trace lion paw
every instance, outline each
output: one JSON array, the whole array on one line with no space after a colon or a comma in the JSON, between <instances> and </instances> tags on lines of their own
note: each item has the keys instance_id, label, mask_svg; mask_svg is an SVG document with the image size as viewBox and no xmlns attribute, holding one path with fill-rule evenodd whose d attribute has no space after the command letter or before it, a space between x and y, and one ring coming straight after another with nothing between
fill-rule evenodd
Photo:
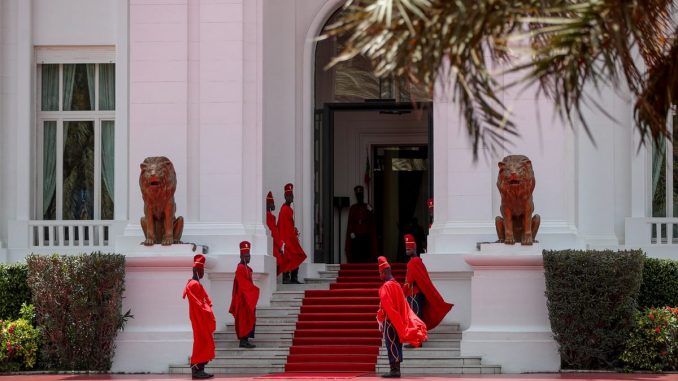
<instances>
[{"instance_id":1,"label":"lion paw","mask_svg":"<svg viewBox=\"0 0 678 381\"><path fill-rule=\"evenodd\" d=\"M507 237L504 239L504 243L510 245L516 244L515 243L515 239L512 237Z\"/></svg>"},{"instance_id":2,"label":"lion paw","mask_svg":"<svg viewBox=\"0 0 678 381\"><path fill-rule=\"evenodd\" d=\"M165 246L172 245L174 241L173 237L169 237L171 238L164 238L161 242L162 245Z\"/></svg>"},{"instance_id":3,"label":"lion paw","mask_svg":"<svg viewBox=\"0 0 678 381\"><path fill-rule=\"evenodd\" d=\"M155 244L155 240L151 238L147 238L143 243L143 245L148 246L153 246Z\"/></svg>"}]
</instances>

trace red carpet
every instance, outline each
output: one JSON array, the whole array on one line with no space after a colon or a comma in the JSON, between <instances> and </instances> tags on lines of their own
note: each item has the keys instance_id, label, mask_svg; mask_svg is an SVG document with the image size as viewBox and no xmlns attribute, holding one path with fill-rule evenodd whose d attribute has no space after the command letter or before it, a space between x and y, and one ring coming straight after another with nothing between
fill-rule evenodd
<instances>
[{"instance_id":1,"label":"red carpet","mask_svg":"<svg viewBox=\"0 0 678 381\"><path fill-rule=\"evenodd\" d=\"M342 379L353 378L361 376L367 373L363 372L286 372L284 373L272 374L263 376L255 377L258 379L294 379L298 378L313 379Z\"/></svg>"},{"instance_id":2,"label":"red carpet","mask_svg":"<svg viewBox=\"0 0 678 381\"><path fill-rule=\"evenodd\" d=\"M271 378L288 378L323 377L331 378L336 375L350 378L369 373L375 372L377 358L382 342L382 335L379 331L375 316L379 306L378 289L381 284L376 264L342 264L336 282L330 285L330 290L306 290L304 296L284 374L268 376ZM406 269L405 264L392 264L393 274L399 281L403 282Z\"/></svg>"}]
</instances>

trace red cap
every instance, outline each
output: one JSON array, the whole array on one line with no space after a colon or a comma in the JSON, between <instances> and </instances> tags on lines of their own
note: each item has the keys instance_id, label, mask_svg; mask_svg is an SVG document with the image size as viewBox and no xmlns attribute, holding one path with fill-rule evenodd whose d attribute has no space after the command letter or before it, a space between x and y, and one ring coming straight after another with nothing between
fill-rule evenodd
<instances>
[{"instance_id":1,"label":"red cap","mask_svg":"<svg viewBox=\"0 0 678 381\"><path fill-rule=\"evenodd\" d=\"M204 265L206 260L205 256L201 254L198 254L194 256L194 262L193 267L196 268L204 268Z\"/></svg>"},{"instance_id":2,"label":"red cap","mask_svg":"<svg viewBox=\"0 0 678 381\"><path fill-rule=\"evenodd\" d=\"M384 256L380 256L379 258L378 256L378 267L380 272L385 269L390 269L391 267L387 260Z\"/></svg>"},{"instance_id":3,"label":"red cap","mask_svg":"<svg viewBox=\"0 0 678 381\"><path fill-rule=\"evenodd\" d=\"M274 200L273 197L272 193L273 192L269 191L266 197L266 201L268 202L272 202Z\"/></svg>"},{"instance_id":4,"label":"red cap","mask_svg":"<svg viewBox=\"0 0 678 381\"><path fill-rule=\"evenodd\" d=\"M284 186L284 192L285 194L292 193L293 191L293 184L291 183L289 183Z\"/></svg>"},{"instance_id":5,"label":"red cap","mask_svg":"<svg viewBox=\"0 0 678 381\"><path fill-rule=\"evenodd\" d=\"M241 257L245 255L250 253L250 249L251 245L249 241L242 241L240 244L240 255Z\"/></svg>"},{"instance_id":6,"label":"red cap","mask_svg":"<svg viewBox=\"0 0 678 381\"><path fill-rule=\"evenodd\" d=\"M428 208L433 208L433 198L428 198L427 200L427 204Z\"/></svg>"},{"instance_id":7,"label":"red cap","mask_svg":"<svg viewBox=\"0 0 678 381\"><path fill-rule=\"evenodd\" d=\"M405 234L404 236L405 246L406 249L412 249L416 248L416 243L414 238L413 235L409 234Z\"/></svg>"}]
</instances>

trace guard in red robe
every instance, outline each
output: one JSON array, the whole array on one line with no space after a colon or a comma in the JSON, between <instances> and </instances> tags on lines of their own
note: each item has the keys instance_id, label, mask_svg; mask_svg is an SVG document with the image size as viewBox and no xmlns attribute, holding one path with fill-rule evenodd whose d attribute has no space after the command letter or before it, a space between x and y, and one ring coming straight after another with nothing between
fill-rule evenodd
<instances>
[{"instance_id":1,"label":"guard in red robe","mask_svg":"<svg viewBox=\"0 0 678 381\"><path fill-rule=\"evenodd\" d=\"M404 234L406 253L410 259L407 265L407 269L406 280L403 286L403 290L407 298L408 303L417 316L425 322L429 331L435 328L452 308L453 304L445 302L442 297L433 284L430 278L427 270L420 257L418 256L416 242L414 238L411 234Z\"/></svg>"},{"instance_id":2,"label":"guard in red robe","mask_svg":"<svg viewBox=\"0 0 678 381\"><path fill-rule=\"evenodd\" d=\"M240 242L240 256L241 260L236 269L232 293L232 298L229 312L234 316L236 335L240 341L239 348L254 348L257 346L249 342L248 338L254 338L254 334L256 319L256 307L260 292L258 287L253 283L252 270L248 265L250 261L250 250L251 244L247 241Z\"/></svg>"},{"instance_id":3,"label":"guard in red robe","mask_svg":"<svg viewBox=\"0 0 678 381\"><path fill-rule=\"evenodd\" d=\"M379 289L380 304L377 316L380 331L384 333L384 341L390 363L390 372L381 376L387 378L400 378L400 364L403 360L402 341L418 347L428 339L426 326L424 322L417 317L408 305L400 284L392 277L391 268L385 257L381 256L378 260L380 277L385 283Z\"/></svg>"},{"instance_id":4,"label":"guard in red robe","mask_svg":"<svg viewBox=\"0 0 678 381\"><path fill-rule=\"evenodd\" d=\"M427 204L429 219L428 227L430 231L433 221L433 217L434 215L433 210L434 205L433 204L433 198L428 198L427 200Z\"/></svg>"},{"instance_id":5,"label":"guard in red robe","mask_svg":"<svg viewBox=\"0 0 678 381\"><path fill-rule=\"evenodd\" d=\"M275 209L275 203L271 192L269 191L266 198L266 223L271 233L273 241L273 251L272 255L275 257L277 266L277 275L280 275L287 266L284 255L282 251L282 244L276 223L276 218L272 213Z\"/></svg>"},{"instance_id":6,"label":"guard in red robe","mask_svg":"<svg viewBox=\"0 0 678 381\"><path fill-rule=\"evenodd\" d=\"M350 207L348 216L347 227L345 242L345 252L348 263L373 263L376 259L377 242L376 237L376 228L374 220L374 214L372 208L364 202L364 187L359 185L353 188L357 202Z\"/></svg>"},{"instance_id":7,"label":"guard in red robe","mask_svg":"<svg viewBox=\"0 0 678 381\"><path fill-rule=\"evenodd\" d=\"M283 251L286 258L286 265L283 271L283 283L288 283L301 284L298 279L298 269L301 263L306 259L306 255L300 244L298 237L298 232L295 226L293 209L290 207L294 200L293 185L289 183L284 186L285 205L284 203L279 213L277 226L281 241L283 242Z\"/></svg>"},{"instance_id":8,"label":"guard in red robe","mask_svg":"<svg viewBox=\"0 0 678 381\"><path fill-rule=\"evenodd\" d=\"M204 277L204 271L205 257L201 254L194 255L193 276L188 282L183 293L184 300L188 296L189 308L189 314L192 326L194 343L190 361L192 374L192 379L205 379L213 377L213 374L206 373L204 369L206 364L215 357L215 346L213 337L213 333L216 328L216 322L212 307L212 302L199 280Z\"/></svg>"}]
</instances>

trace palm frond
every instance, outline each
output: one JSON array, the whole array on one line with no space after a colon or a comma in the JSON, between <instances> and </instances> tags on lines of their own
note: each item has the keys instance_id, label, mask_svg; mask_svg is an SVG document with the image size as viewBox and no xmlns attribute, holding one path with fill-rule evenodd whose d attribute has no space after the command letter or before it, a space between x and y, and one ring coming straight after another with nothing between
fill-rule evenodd
<instances>
[{"instance_id":1,"label":"palm frond","mask_svg":"<svg viewBox=\"0 0 678 381\"><path fill-rule=\"evenodd\" d=\"M518 133L509 110L504 106L502 92L513 86L537 83L540 92L551 98L559 115L572 124L577 120L591 137L589 127L581 112L587 106L600 107L591 101L591 93L606 88L628 88L639 100L636 106L636 120L642 135L655 139L666 135L664 124L666 108L676 97L660 100L650 94L660 83L650 86L653 76L667 76L673 62L668 42L675 32L669 29L673 7L673 0L350 0L325 36L349 35L343 50L335 57L330 66L362 55L372 60L376 76L401 78L422 86L432 94L436 83L447 83L465 119L467 131L473 142L475 158L481 143L492 150L505 143L505 138ZM498 74L518 75L516 80L508 84L500 83ZM648 77L641 71L641 66L650 68Z\"/></svg>"}]
</instances>

